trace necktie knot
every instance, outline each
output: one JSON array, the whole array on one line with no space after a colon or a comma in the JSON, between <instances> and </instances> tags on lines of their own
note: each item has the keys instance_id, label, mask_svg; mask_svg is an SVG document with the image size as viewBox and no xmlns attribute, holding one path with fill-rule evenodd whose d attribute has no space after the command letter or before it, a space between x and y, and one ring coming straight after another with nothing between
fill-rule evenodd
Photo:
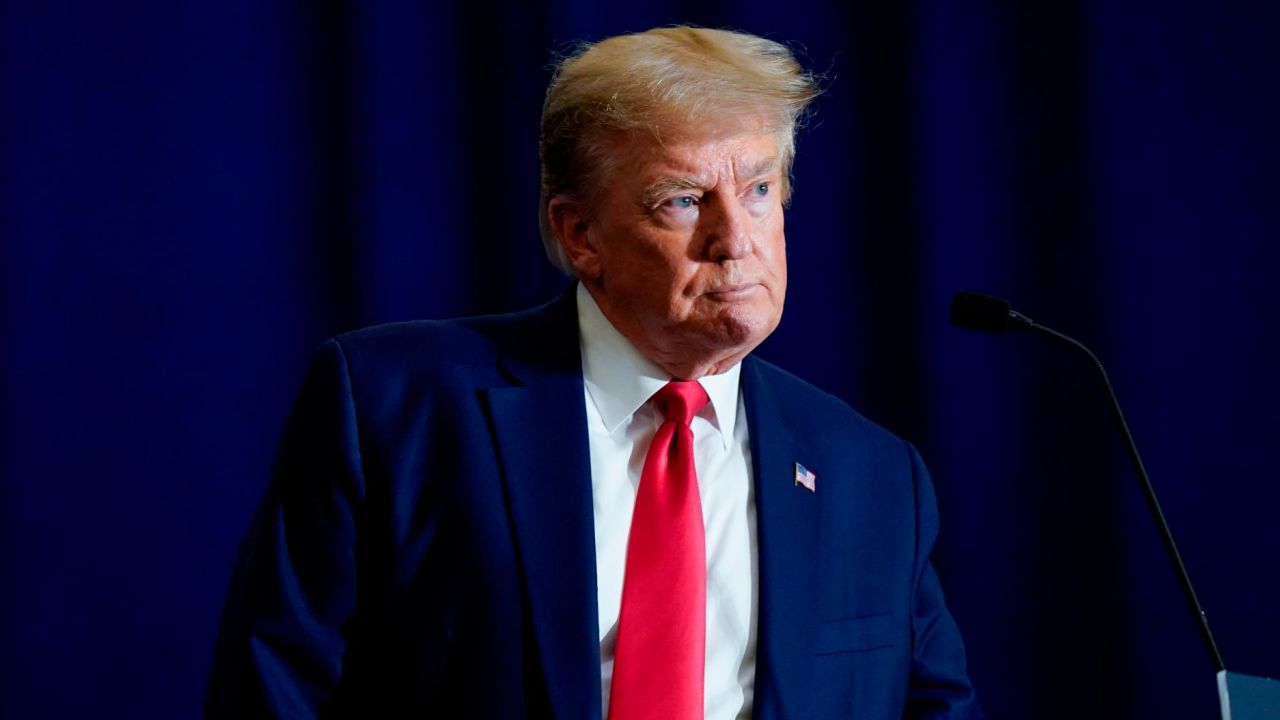
<instances>
[{"instance_id":1,"label":"necktie knot","mask_svg":"<svg viewBox=\"0 0 1280 720\"><path fill-rule=\"evenodd\" d=\"M682 381L672 380L652 396L655 404L666 420L689 426L693 418L709 401L709 397L698 381Z\"/></svg>"}]
</instances>

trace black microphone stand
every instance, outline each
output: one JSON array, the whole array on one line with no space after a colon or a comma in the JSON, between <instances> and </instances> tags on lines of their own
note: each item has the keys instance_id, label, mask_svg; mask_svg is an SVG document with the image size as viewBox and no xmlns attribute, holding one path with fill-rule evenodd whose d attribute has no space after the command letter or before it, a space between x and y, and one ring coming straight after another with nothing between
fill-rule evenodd
<instances>
[{"instance_id":1,"label":"black microphone stand","mask_svg":"<svg viewBox=\"0 0 1280 720\"><path fill-rule=\"evenodd\" d=\"M1225 670L1225 665L1191 581L1153 487L1107 373L1099 359L1088 347L1076 340L1051 328L1039 324L1023 316L1019 316L1022 322L1011 323L1011 326L1044 334L1083 353L1090 361L1096 370L1108 395L1113 416L1122 434L1131 464L1140 481L1146 503L1158 527L1163 544L1170 561L1173 566L1189 608L1195 617L1202 641L1216 671Z\"/></svg>"},{"instance_id":2,"label":"black microphone stand","mask_svg":"<svg viewBox=\"0 0 1280 720\"><path fill-rule=\"evenodd\" d=\"M997 334L1011 328L1041 333L1084 354L1095 368L1106 390L1114 418L1122 434L1131 463L1141 483L1145 500L1156 523L1167 554L1173 566L1189 608L1195 617L1202 641L1216 672L1223 720L1277 720L1280 716L1280 681L1232 672L1227 670L1177 547L1107 373L1097 356L1082 343L1011 309L1008 302L996 297L968 292L961 292L955 296L952 306L952 322L963 327Z\"/></svg>"}]
</instances>

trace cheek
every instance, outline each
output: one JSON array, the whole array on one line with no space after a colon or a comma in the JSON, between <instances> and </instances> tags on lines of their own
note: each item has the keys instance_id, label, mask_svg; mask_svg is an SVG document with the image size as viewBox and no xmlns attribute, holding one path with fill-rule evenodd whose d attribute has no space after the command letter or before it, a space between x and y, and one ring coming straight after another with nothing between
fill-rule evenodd
<instances>
[{"instance_id":1,"label":"cheek","mask_svg":"<svg viewBox=\"0 0 1280 720\"><path fill-rule=\"evenodd\" d=\"M780 250L785 244L784 234L785 218L785 213L781 205L776 204L769 206L769 211L760 215L755 222L756 237L760 238L763 245L771 249Z\"/></svg>"},{"instance_id":2,"label":"cheek","mask_svg":"<svg viewBox=\"0 0 1280 720\"><path fill-rule=\"evenodd\" d=\"M618 286L635 287L645 278L654 274L655 266L651 252L633 237L619 235L605 237L601 246L600 258L606 281Z\"/></svg>"},{"instance_id":3,"label":"cheek","mask_svg":"<svg viewBox=\"0 0 1280 720\"><path fill-rule=\"evenodd\" d=\"M694 276L686 265L660 251L652 245L642 247L634 245L632 251L618 254L607 267L606 277L612 277L612 286L637 304L650 308L650 312L658 312L669 315L690 301L689 294L693 285Z\"/></svg>"},{"instance_id":4,"label":"cheek","mask_svg":"<svg viewBox=\"0 0 1280 720\"><path fill-rule=\"evenodd\" d=\"M769 228L764 235L759 254L768 271L772 274L785 277L786 269L786 241L781 221L779 221Z\"/></svg>"}]
</instances>

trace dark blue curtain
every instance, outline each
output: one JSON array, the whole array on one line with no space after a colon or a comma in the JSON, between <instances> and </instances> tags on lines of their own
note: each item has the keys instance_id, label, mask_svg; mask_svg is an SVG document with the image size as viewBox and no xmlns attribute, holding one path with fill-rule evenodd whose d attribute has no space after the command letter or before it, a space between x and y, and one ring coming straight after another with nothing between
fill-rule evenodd
<instances>
[{"instance_id":1,"label":"dark blue curtain","mask_svg":"<svg viewBox=\"0 0 1280 720\"><path fill-rule=\"evenodd\" d=\"M517 309L549 298L565 283L543 260L537 233L537 119L553 53L577 41L677 22L736 27L791 42L829 87L801 138L790 227L791 292L783 325L760 353L842 397L921 448L935 476L944 526L937 563L969 645L972 674L993 717L1210 718L1217 711L1214 678L1087 364L1038 338L967 335L946 323L949 295L965 287L1007 294L1028 314L1092 344L1107 362L1227 661L1236 670L1280 677L1280 485L1274 457L1280 426L1280 305L1273 294L1280 257L1280 12L1265 3L763 3L648 3L609 10L599 3L163 3L13 2L0 5L0 399L0 569L0 716L184 718L197 714L231 561L265 483L276 436L311 347L330 334L377 322Z\"/></svg>"}]
</instances>

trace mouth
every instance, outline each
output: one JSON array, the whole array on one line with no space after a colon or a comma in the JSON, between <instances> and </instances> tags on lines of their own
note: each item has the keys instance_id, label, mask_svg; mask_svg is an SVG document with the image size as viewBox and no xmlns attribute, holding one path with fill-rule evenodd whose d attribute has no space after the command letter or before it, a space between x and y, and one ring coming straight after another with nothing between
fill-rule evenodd
<instances>
[{"instance_id":1,"label":"mouth","mask_svg":"<svg viewBox=\"0 0 1280 720\"><path fill-rule=\"evenodd\" d=\"M704 297L714 301L729 302L744 299L763 290L763 286L756 282L744 282L715 288L704 293Z\"/></svg>"}]
</instances>

